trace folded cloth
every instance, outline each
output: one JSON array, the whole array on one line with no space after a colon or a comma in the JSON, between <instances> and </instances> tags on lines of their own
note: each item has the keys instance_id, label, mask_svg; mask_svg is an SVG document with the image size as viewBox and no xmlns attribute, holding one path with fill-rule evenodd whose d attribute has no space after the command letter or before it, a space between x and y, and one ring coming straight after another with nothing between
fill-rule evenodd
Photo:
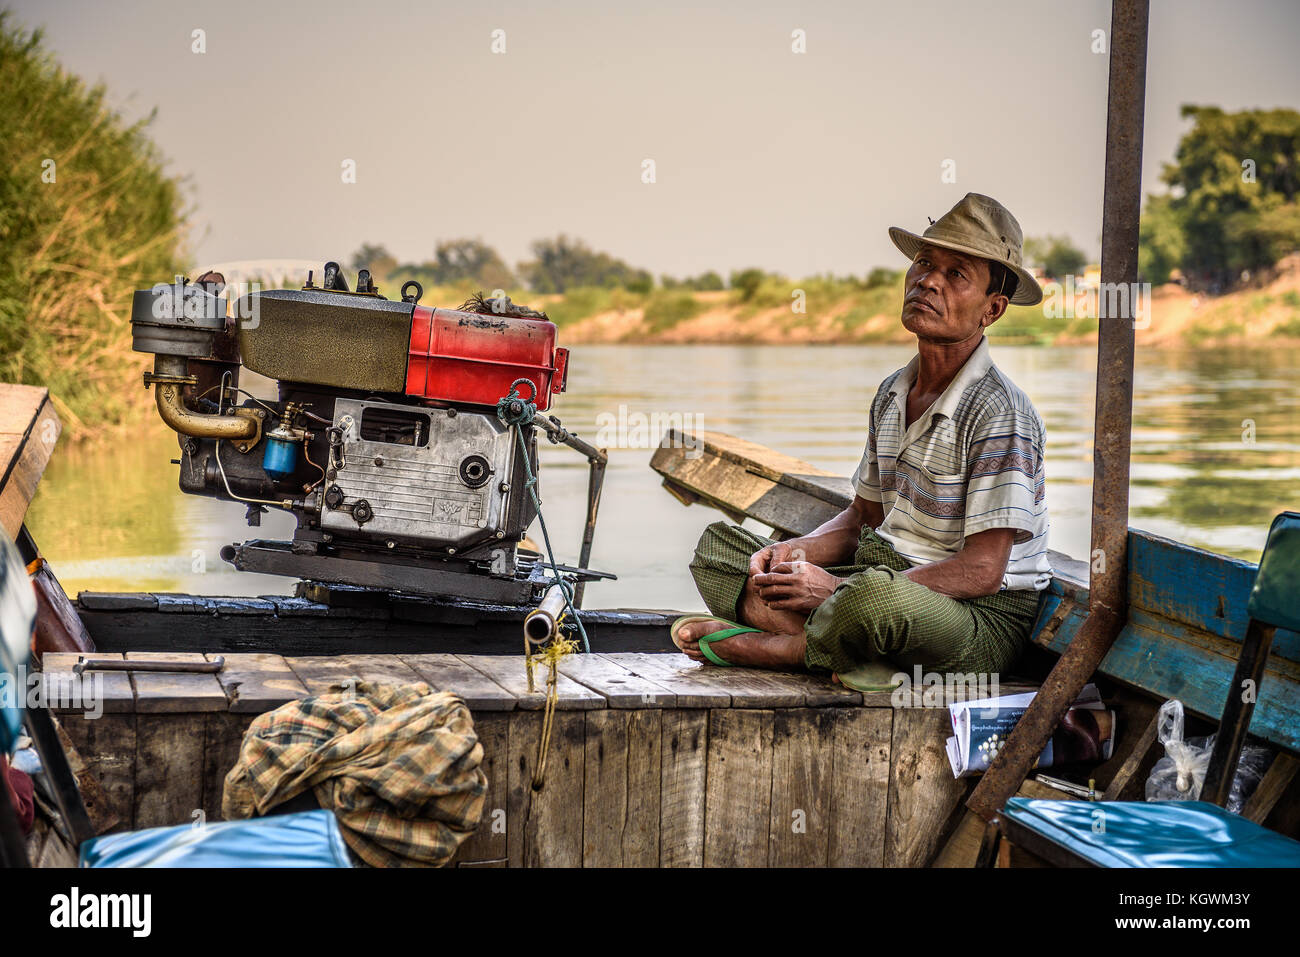
<instances>
[{"instance_id":1,"label":"folded cloth","mask_svg":"<svg viewBox=\"0 0 1300 957\"><path fill-rule=\"evenodd\" d=\"M442 866L480 823L487 779L480 767L483 755L468 708L454 692L435 692L424 682L394 685L358 681L353 688L340 685L328 693L292 702L256 718L245 735L237 762L225 779L222 811L227 820L254 817L311 789L321 807L334 810L349 848L364 862L373 866Z\"/></svg>"}]
</instances>

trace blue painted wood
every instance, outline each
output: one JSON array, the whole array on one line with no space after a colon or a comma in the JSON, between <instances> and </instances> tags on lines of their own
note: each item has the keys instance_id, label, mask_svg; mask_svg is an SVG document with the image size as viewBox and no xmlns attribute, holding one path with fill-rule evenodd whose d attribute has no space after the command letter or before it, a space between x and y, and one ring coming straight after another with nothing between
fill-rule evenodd
<instances>
[{"instance_id":1,"label":"blue painted wood","mask_svg":"<svg viewBox=\"0 0 1300 957\"><path fill-rule=\"evenodd\" d=\"M1129 544L1130 550L1129 600L1131 605L1229 639L1239 644L1246 631L1248 621L1247 606L1257 568L1256 564L1219 555L1137 530L1130 530ZM1275 636L1271 654L1294 661L1300 661L1300 634L1280 629Z\"/></svg>"},{"instance_id":2,"label":"blue painted wood","mask_svg":"<svg viewBox=\"0 0 1300 957\"><path fill-rule=\"evenodd\" d=\"M1218 722L1246 628L1245 610L1256 566L1131 529L1130 534L1130 605L1128 622L1100 666L1098 672L1163 698L1178 697L1190 711ZM1250 728L1250 733L1292 750L1300 750L1300 634L1278 630ZM1086 618L1087 590L1056 579L1043 595L1034 634L1036 643L1058 653L1064 652ZM1054 633L1046 636L1044 628L1068 597L1076 602Z\"/></svg>"}]
</instances>

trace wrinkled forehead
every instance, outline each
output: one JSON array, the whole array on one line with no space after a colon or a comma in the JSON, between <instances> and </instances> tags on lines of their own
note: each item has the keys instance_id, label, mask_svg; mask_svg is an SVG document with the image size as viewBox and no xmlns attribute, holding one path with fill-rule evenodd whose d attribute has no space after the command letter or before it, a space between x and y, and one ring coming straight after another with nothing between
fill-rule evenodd
<instances>
[{"instance_id":1,"label":"wrinkled forehead","mask_svg":"<svg viewBox=\"0 0 1300 957\"><path fill-rule=\"evenodd\" d=\"M984 258L959 252L927 243L923 243L916 254L917 258L923 256L938 265L964 267L969 271L976 271L983 270L987 275L990 268L990 262Z\"/></svg>"}]
</instances>

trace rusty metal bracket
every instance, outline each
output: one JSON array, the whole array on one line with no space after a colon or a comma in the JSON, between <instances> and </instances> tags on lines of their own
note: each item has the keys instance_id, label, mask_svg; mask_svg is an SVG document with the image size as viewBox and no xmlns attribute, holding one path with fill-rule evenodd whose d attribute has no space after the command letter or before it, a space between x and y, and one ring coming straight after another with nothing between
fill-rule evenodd
<instances>
[{"instance_id":1,"label":"rusty metal bracket","mask_svg":"<svg viewBox=\"0 0 1300 957\"><path fill-rule=\"evenodd\" d=\"M989 822L1016 792L1058 724L1123 628L1127 615L1128 518L1134 342L1135 295L1100 296L1092 500L1091 566L1088 616L967 802L967 807ZM1137 290L1142 145L1144 118L1149 0L1113 0L1106 142L1101 275L1102 291L1124 284L1129 291Z\"/></svg>"}]
</instances>

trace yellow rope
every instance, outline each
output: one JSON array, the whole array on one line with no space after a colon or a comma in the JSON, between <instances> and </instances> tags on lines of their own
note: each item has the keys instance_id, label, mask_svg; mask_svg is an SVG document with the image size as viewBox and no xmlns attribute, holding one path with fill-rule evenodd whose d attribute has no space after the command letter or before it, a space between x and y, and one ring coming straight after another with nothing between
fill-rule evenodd
<instances>
[{"instance_id":1,"label":"yellow rope","mask_svg":"<svg viewBox=\"0 0 1300 957\"><path fill-rule=\"evenodd\" d=\"M558 664L561 658L576 651L578 642L556 636L538 655L525 655L530 691L533 686L533 671L534 659L542 659L548 666L547 695L543 716L543 723L535 772L531 788L535 791L541 790L543 786L550 741L553 728L555 707L558 699L557 681L558 675Z\"/></svg>"}]
</instances>

